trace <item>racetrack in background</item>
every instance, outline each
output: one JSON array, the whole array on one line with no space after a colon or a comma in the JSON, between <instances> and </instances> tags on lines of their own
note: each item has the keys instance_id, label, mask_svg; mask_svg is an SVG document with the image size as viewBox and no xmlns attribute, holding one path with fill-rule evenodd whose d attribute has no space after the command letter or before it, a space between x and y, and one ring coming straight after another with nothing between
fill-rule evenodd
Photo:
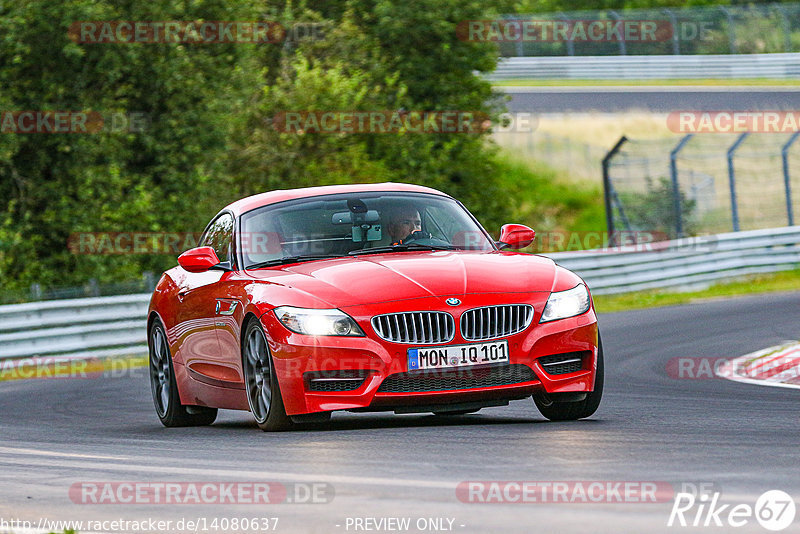
<instances>
[{"instance_id":1,"label":"racetrack in background","mask_svg":"<svg viewBox=\"0 0 800 534\"><path fill-rule=\"evenodd\" d=\"M785 86L769 87L750 86L740 87L651 86L547 87L509 87L495 88L510 95L511 99L507 105L510 112L554 113L559 112L584 112L588 111L611 112L638 110L657 112L666 112L687 110L710 111L797 110L800 105L800 87Z\"/></svg>"}]
</instances>

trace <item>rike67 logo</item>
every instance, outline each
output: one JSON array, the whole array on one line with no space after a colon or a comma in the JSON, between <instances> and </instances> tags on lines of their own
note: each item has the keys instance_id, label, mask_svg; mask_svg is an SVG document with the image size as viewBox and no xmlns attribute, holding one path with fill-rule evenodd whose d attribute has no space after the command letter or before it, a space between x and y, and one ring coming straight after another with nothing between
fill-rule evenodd
<instances>
[{"instance_id":1,"label":"rike67 logo","mask_svg":"<svg viewBox=\"0 0 800 534\"><path fill-rule=\"evenodd\" d=\"M730 504L720 504L720 492L695 494L691 493L677 493L668 521L666 526L693 527L714 527L739 528L751 523L754 518L764 528L771 531L782 531L793 523L796 512L795 504L790 495L780 490L769 490L758 497L754 506L744 503Z\"/></svg>"}]
</instances>

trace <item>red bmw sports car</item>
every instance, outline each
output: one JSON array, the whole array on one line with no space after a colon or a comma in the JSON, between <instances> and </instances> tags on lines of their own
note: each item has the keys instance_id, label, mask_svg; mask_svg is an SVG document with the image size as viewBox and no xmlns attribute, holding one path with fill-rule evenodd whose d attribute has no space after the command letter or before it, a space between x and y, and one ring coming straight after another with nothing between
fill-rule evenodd
<instances>
[{"instance_id":1,"label":"red bmw sports car","mask_svg":"<svg viewBox=\"0 0 800 534\"><path fill-rule=\"evenodd\" d=\"M440 191L408 184L385 183L273 191L239 200L220 211L206 227L198 247L182 253L176 266L163 274L153 294L147 321L151 385L156 412L164 426L206 425L214 422L219 408L251 411L261 430L285 430L297 423L326 421L335 410L408 413L465 414L530 396L546 419L569 420L592 416L601 401L603 385L603 353L591 297L583 280L545 257L503 250L524 248L534 240L534 231L522 225L504 225L496 243L461 203Z\"/></svg>"}]
</instances>

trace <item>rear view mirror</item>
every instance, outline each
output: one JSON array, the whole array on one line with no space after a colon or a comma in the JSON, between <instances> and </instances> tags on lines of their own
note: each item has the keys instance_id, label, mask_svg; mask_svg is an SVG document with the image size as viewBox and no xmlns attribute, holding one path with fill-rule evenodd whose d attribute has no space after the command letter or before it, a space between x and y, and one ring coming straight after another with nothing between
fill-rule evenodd
<instances>
[{"instance_id":1,"label":"rear view mirror","mask_svg":"<svg viewBox=\"0 0 800 534\"><path fill-rule=\"evenodd\" d=\"M498 244L501 248L521 249L530 245L535 240L535 231L525 225L515 224L507 224L502 226L500 238Z\"/></svg>"},{"instance_id":2,"label":"rear view mirror","mask_svg":"<svg viewBox=\"0 0 800 534\"><path fill-rule=\"evenodd\" d=\"M206 272L221 263L212 247L204 246L187 250L178 257L178 261L179 265L189 272L196 273Z\"/></svg>"},{"instance_id":3,"label":"rear view mirror","mask_svg":"<svg viewBox=\"0 0 800 534\"><path fill-rule=\"evenodd\" d=\"M375 210L369 210L367 211L355 211L334 213L332 217L332 224L337 225L350 224L352 227L352 242L378 241L382 239L382 232L379 213Z\"/></svg>"},{"instance_id":4,"label":"rear view mirror","mask_svg":"<svg viewBox=\"0 0 800 534\"><path fill-rule=\"evenodd\" d=\"M368 223L370 224L380 222L379 212L375 210L370 210L363 213L342 212L334 213L332 217L332 224L336 225L349 224L355 224L356 221L360 223Z\"/></svg>"}]
</instances>

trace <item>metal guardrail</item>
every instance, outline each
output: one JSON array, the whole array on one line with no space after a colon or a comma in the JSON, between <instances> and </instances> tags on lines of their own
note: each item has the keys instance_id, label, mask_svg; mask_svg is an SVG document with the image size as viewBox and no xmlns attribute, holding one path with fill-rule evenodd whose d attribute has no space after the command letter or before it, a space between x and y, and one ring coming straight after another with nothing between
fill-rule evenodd
<instances>
[{"instance_id":1,"label":"metal guardrail","mask_svg":"<svg viewBox=\"0 0 800 534\"><path fill-rule=\"evenodd\" d=\"M492 81L522 79L705 79L713 78L726 79L760 78L777 79L800 79L800 53L777 53L771 54L709 55L678 56L670 55L630 56L566 56L544 57L514 57L501 59L495 71L486 77Z\"/></svg>"},{"instance_id":2,"label":"metal guardrail","mask_svg":"<svg viewBox=\"0 0 800 534\"><path fill-rule=\"evenodd\" d=\"M147 353L146 336L146 316L151 294L146 294L34 302L0 306L0 359L39 356L70 356L77 355L101 358L115 355Z\"/></svg>"},{"instance_id":3,"label":"metal guardrail","mask_svg":"<svg viewBox=\"0 0 800 534\"><path fill-rule=\"evenodd\" d=\"M606 251L589 251L550 253L545 255L584 278L594 294L610 294L651 289L674 288L688 289L706 286L713 282L744 275L774 272L800 268L800 225L782 228L757 230L675 240L655 243L624 246Z\"/></svg>"},{"instance_id":4,"label":"metal guardrail","mask_svg":"<svg viewBox=\"0 0 800 534\"><path fill-rule=\"evenodd\" d=\"M659 288L693 287L736 276L800 268L800 226L750 231L623 247L616 251L583 251L545 254L557 263L581 275L595 294L614 293ZM0 359L40 356L63 356L100 357L146 353L146 315L150 294L37 302L0 306Z\"/></svg>"}]
</instances>

